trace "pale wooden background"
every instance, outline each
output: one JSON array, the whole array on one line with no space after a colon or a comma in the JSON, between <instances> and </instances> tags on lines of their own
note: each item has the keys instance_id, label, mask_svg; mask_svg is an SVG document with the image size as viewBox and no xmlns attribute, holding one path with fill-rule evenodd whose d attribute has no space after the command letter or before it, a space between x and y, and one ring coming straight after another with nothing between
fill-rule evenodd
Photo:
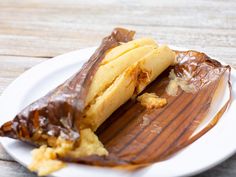
<instances>
[{"instance_id":1,"label":"pale wooden background","mask_svg":"<svg viewBox=\"0 0 236 177\"><path fill-rule=\"evenodd\" d=\"M8 84L27 69L54 56L82 48L98 45L104 35L107 35L114 27L119 26L125 27L136 30L139 36L152 36L159 42L203 51L236 67L236 0L230 0L146 0L142 1L132 0L83 1L69 0L0 0L0 93L4 90ZM35 176L12 159L0 146L0 177L31 177ZM236 177L236 155L220 165L208 171L197 176L199 177Z\"/></svg>"}]
</instances>

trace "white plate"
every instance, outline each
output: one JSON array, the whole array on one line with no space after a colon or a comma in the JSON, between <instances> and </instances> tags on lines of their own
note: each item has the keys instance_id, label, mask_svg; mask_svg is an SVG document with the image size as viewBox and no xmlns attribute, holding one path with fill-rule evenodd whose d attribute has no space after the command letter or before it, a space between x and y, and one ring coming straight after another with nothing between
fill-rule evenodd
<instances>
[{"instance_id":1,"label":"white plate","mask_svg":"<svg viewBox=\"0 0 236 177\"><path fill-rule=\"evenodd\" d=\"M233 69L231 78L233 85L233 101L229 109L223 116L219 123L210 131L202 137L166 161L160 162L146 168L133 172L126 172L114 170L107 168L101 168L76 164L70 164L65 168L51 175L58 177L72 176L91 177L106 177L110 176L114 177L118 176L141 177L149 177L158 176L162 177L185 176L196 174L208 169L218 164L235 153L236 151L236 141L235 137L236 131L235 124L236 126L236 100L236 71ZM0 109L1 117L0 124L12 119L18 112L33 101L42 96L80 69L82 65L92 54L95 48L90 48L68 53L51 59L36 66L27 71L10 84L0 97ZM0 138L1 143L7 152L17 161L26 167L30 163L31 159L30 151L31 151L33 147L19 141L7 138ZM228 92L225 89L224 100L223 97L218 105L222 105Z\"/></svg>"}]
</instances>

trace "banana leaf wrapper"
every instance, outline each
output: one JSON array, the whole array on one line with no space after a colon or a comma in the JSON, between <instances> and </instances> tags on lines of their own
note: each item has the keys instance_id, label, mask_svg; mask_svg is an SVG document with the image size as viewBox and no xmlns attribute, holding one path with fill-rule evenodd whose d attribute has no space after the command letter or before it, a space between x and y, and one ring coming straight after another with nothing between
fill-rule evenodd
<instances>
[{"instance_id":1,"label":"banana leaf wrapper","mask_svg":"<svg viewBox=\"0 0 236 177\"><path fill-rule=\"evenodd\" d=\"M177 63L175 66L169 68L144 90L143 92L155 93L159 96L167 99L168 104L162 108L156 109L147 109L138 102L134 100L130 100L113 113L101 126L97 131L98 136L101 141L109 152L109 156L105 157L93 156L81 158L76 160L72 159L64 159L64 160L100 166L109 166L117 168L132 170L149 165L156 162L164 160L195 141L216 125L216 124L230 104L231 98L230 66L224 66L219 62L202 53L195 51L175 51ZM196 134L192 133L197 129L208 113L214 97L221 93L217 90L222 82L224 79L228 85L230 94L229 99L212 120L202 129ZM176 75L183 78L189 78L186 82L194 84L196 89L194 93L187 93L179 89L177 96L170 96L165 92L170 79L168 76L171 69L173 69ZM144 119L148 119L148 123L143 123ZM191 76L190 78L186 76Z\"/></svg>"},{"instance_id":2,"label":"banana leaf wrapper","mask_svg":"<svg viewBox=\"0 0 236 177\"><path fill-rule=\"evenodd\" d=\"M122 106L109 117L96 132L99 138L109 152L107 157L91 156L76 159L70 158L63 158L62 160L100 166L108 166L125 169L134 169L148 165L165 159L193 142L202 136L214 126L220 118L230 103L230 98L208 125L195 135L191 136L206 116L209 110L216 91L220 84L220 80L225 78L226 73L230 76L230 66L224 66L217 61L210 58L203 53L192 51L176 51L176 56L177 64L169 68L142 92L152 92L163 98L166 98L168 103L165 107L157 109L147 109L138 102L133 99L130 100ZM84 104L88 89L95 73L106 52L110 49L117 46L122 42L127 42L133 39L134 32L123 29L115 29L110 36L104 38L103 42L90 59L79 72L45 96L28 106L16 116L13 120L6 123L0 128L0 135L25 141L35 145L47 144L52 147L55 139L59 136L69 140L74 141L79 138L79 126L84 108ZM193 84L196 89L193 93L187 93L179 89L177 96L169 96L166 92L166 88L170 80L168 76L171 69L173 69L177 77L188 78L187 82ZM143 124L144 119L148 120L148 123ZM230 87L230 78L227 79Z\"/></svg>"},{"instance_id":3,"label":"banana leaf wrapper","mask_svg":"<svg viewBox=\"0 0 236 177\"><path fill-rule=\"evenodd\" d=\"M29 105L24 109L11 121L5 123L0 129L0 136L4 136L17 139L28 142L35 145L40 145L45 144L49 146L55 146L56 140L59 136L70 141L74 141L79 138L79 125L83 115L85 100L94 75L99 65L103 59L106 53L110 49L120 45L120 43L124 43L132 40L135 32L120 28L115 28L110 35L104 38L100 46L90 58L83 66L81 70L73 76L43 97Z\"/></svg>"}]
</instances>

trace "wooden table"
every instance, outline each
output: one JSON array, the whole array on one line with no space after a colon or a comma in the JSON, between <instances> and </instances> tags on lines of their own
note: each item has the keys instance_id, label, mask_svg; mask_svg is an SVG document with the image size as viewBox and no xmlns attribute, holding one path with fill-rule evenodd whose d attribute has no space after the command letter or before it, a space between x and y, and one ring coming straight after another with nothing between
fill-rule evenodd
<instances>
[{"instance_id":1,"label":"wooden table","mask_svg":"<svg viewBox=\"0 0 236 177\"><path fill-rule=\"evenodd\" d=\"M104 35L107 35L114 27L119 26L126 27L137 31L137 36L152 36L159 42L202 51L216 58L223 60L234 67L236 67L236 0L173 0L169 1L165 0L146 0L142 1L128 0L92 1L60 0L0 0L0 92L2 92L15 78L28 69L37 64L57 55L82 48L98 45ZM36 176L13 160L0 145L0 176L5 177L31 177ZM220 165L208 171L197 176L199 177L236 177L236 155L235 155Z\"/></svg>"}]
</instances>

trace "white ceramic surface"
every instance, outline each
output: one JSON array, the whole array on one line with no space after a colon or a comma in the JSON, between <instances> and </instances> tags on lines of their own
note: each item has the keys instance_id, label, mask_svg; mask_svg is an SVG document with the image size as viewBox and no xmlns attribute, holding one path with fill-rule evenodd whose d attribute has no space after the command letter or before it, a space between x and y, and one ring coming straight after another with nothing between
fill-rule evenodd
<instances>
[{"instance_id":1,"label":"white ceramic surface","mask_svg":"<svg viewBox=\"0 0 236 177\"><path fill-rule=\"evenodd\" d=\"M169 159L165 161L153 164L153 165L135 172L127 172L114 170L106 168L101 168L76 164L70 164L65 168L52 174L52 176L61 177L79 177L77 176L86 177L106 177L110 176L114 177L118 176L129 177L164 177L187 176L199 173L208 169L218 164L232 155L236 152L236 141L235 137L236 131L235 124L236 126L236 71L232 69L232 75L231 79L233 84L233 100L230 107L216 126L210 131L202 137ZM33 101L42 96L80 69L82 65L91 55L96 48L88 48L81 50L72 52L53 58L34 67L24 73L11 83L3 93L0 98L0 109L1 115L0 124L12 119L18 112ZM0 138L1 143L8 153L17 161L26 167L30 163L31 159L30 151L31 151L33 147L19 141L7 138ZM207 120L209 121L219 107L227 100L228 91L226 88L221 96L221 97L211 110Z\"/></svg>"}]
</instances>

